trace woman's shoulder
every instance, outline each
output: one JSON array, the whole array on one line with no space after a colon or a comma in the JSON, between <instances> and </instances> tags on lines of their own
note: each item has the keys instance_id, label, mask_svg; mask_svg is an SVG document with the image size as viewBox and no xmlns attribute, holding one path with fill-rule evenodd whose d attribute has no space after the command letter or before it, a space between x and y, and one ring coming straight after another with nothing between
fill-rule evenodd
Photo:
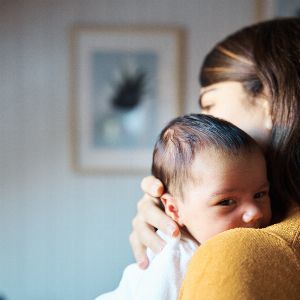
<instances>
[{"instance_id":1,"label":"woman's shoulder","mask_svg":"<svg viewBox=\"0 0 300 300\"><path fill-rule=\"evenodd\" d=\"M274 224L262 229L244 228L238 228L226 231L209 240L199 248L198 252L205 251L213 252L216 256L222 248L224 253L230 253L234 255L248 254L251 259L251 254L257 256L260 251L263 258L273 254L274 250L276 252L283 250L289 252L290 250L294 254L299 254L300 250L300 207L291 209L287 217L279 223Z\"/></svg>"},{"instance_id":2,"label":"woman's shoulder","mask_svg":"<svg viewBox=\"0 0 300 300\"><path fill-rule=\"evenodd\" d=\"M198 299L197 297L208 299L259 299L258 295L265 295L267 298L276 295L279 300L281 295L290 299L296 299L300 293L300 213L299 208L291 211L288 217L281 222L262 229L240 228L235 229L224 232L214 237L201 245L191 260L188 269L181 291L181 299ZM217 298L220 293L224 296Z\"/></svg>"}]
</instances>

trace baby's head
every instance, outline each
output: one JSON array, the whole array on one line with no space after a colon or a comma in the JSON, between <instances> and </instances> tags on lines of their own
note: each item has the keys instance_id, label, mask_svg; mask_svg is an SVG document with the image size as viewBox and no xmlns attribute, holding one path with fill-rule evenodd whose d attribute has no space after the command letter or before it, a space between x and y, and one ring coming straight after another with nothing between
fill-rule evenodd
<instances>
[{"instance_id":1,"label":"baby's head","mask_svg":"<svg viewBox=\"0 0 300 300\"><path fill-rule=\"evenodd\" d=\"M173 218L179 225L186 227L191 235L200 243L223 231L238 227L247 227L260 228L268 225L271 218L271 212L269 194L269 186L264 156L262 151L255 141L243 131L230 123L214 117L200 114L191 114L172 120L162 131L157 142L153 153L152 174L163 182L165 189L165 193L161 198L167 214Z\"/></svg>"}]
</instances>

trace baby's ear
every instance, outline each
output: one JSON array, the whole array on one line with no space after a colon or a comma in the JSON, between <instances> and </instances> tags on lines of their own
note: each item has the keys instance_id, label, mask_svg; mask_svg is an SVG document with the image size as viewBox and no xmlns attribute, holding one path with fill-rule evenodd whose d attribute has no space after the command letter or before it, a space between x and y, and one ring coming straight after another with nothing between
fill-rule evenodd
<instances>
[{"instance_id":1,"label":"baby's ear","mask_svg":"<svg viewBox=\"0 0 300 300\"><path fill-rule=\"evenodd\" d=\"M178 207L176 201L173 196L168 193L164 193L160 198L165 208L165 211L168 216L169 216L181 226L183 226L182 222L180 222L180 219Z\"/></svg>"}]
</instances>

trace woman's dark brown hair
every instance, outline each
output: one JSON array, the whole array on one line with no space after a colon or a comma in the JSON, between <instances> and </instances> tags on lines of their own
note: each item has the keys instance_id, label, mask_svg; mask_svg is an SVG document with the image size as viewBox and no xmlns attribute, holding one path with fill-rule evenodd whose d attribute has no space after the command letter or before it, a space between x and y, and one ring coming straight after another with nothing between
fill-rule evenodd
<instances>
[{"instance_id":1,"label":"woman's dark brown hair","mask_svg":"<svg viewBox=\"0 0 300 300\"><path fill-rule=\"evenodd\" d=\"M262 22L252 26L246 27L229 36L215 46L205 59L199 76L200 84L204 87L216 83L227 81L236 81L241 82L249 96L256 96L264 93L268 95L273 125L271 142L267 153L269 172L272 187L271 192L274 211L284 212L290 200L300 203L300 18L285 18Z\"/></svg>"}]
</instances>

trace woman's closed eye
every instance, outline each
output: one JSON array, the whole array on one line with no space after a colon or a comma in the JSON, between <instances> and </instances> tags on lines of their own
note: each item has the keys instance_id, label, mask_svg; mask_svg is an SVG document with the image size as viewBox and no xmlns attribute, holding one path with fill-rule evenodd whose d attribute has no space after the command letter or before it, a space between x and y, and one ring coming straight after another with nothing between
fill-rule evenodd
<instances>
[{"instance_id":1,"label":"woman's closed eye","mask_svg":"<svg viewBox=\"0 0 300 300\"><path fill-rule=\"evenodd\" d=\"M208 114L211 110L213 106L214 105L207 105L201 108L201 112L204 113Z\"/></svg>"},{"instance_id":2,"label":"woman's closed eye","mask_svg":"<svg viewBox=\"0 0 300 300\"><path fill-rule=\"evenodd\" d=\"M215 105L213 101L202 101L200 106L203 113L204 112L209 112L213 107Z\"/></svg>"},{"instance_id":3,"label":"woman's closed eye","mask_svg":"<svg viewBox=\"0 0 300 300\"><path fill-rule=\"evenodd\" d=\"M200 95L199 103L201 110L203 113L207 113L212 109L215 104L213 99L210 99L206 97L201 97Z\"/></svg>"}]
</instances>

